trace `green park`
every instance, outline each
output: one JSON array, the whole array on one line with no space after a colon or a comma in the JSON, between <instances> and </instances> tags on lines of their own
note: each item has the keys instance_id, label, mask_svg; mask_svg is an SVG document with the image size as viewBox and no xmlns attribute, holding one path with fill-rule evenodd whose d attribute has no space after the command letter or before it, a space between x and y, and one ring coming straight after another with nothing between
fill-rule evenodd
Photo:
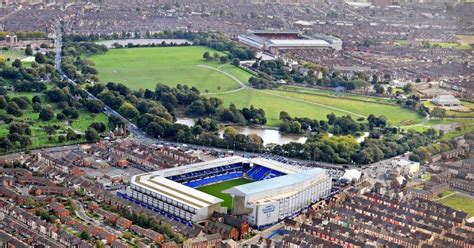
<instances>
[{"instance_id":1,"label":"green park","mask_svg":"<svg viewBox=\"0 0 474 248\"><path fill-rule=\"evenodd\" d=\"M413 125L422 122L422 117L413 111L399 107L391 99L379 97L369 97L353 94L337 93L321 90L285 86L275 90L258 90L247 86L247 81L253 75L245 70L228 63L222 64L215 60L209 61L203 59L203 53L207 51L211 54L223 54L210 48L199 46L181 47L124 48L118 49L112 49L108 52L90 57L99 73L99 78L102 83L112 82L121 83L133 89L153 89L157 83L173 86L180 84L197 87L203 94L221 98L227 106L232 103L240 108L252 106L265 109L268 121L267 126L279 126L279 111L285 111L293 116L317 119L324 119L327 114L333 113L337 115L351 115L356 119L360 117L366 117L370 114L386 116L392 124L402 126Z\"/></svg>"}]
</instances>

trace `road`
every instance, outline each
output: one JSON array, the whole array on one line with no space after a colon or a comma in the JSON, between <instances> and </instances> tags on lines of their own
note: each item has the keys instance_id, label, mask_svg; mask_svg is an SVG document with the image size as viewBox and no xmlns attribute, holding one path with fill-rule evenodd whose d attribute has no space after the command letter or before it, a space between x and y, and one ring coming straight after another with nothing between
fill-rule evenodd
<instances>
[{"instance_id":1,"label":"road","mask_svg":"<svg viewBox=\"0 0 474 248\"><path fill-rule=\"evenodd\" d=\"M63 47L61 24L59 23L57 24L55 45L56 49L55 63L55 67L60 73L62 79L66 80L75 85L78 85L75 81L71 79L63 72L61 67L62 57L62 45ZM135 124L134 124L127 119L111 108L109 106L105 105L103 113L104 112L108 117L113 116L118 117L126 122L127 128L130 133L135 136L139 139L144 137L146 135L138 129ZM89 99L100 100L89 92L85 91L87 94Z\"/></svg>"},{"instance_id":2,"label":"road","mask_svg":"<svg viewBox=\"0 0 474 248\"><path fill-rule=\"evenodd\" d=\"M122 234L116 230L115 230L109 226L104 224L104 222L96 220L92 218L87 215L81 202L71 199L71 200L73 203L75 214L77 216L84 221L101 227L105 229L109 232L113 233L120 236Z\"/></svg>"}]
</instances>

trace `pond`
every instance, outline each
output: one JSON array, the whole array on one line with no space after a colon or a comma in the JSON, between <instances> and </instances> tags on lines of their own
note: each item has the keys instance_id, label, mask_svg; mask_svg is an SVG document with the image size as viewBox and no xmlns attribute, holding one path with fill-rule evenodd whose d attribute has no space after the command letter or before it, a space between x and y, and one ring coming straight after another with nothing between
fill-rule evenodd
<instances>
[{"instance_id":1,"label":"pond","mask_svg":"<svg viewBox=\"0 0 474 248\"><path fill-rule=\"evenodd\" d=\"M308 138L302 135L290 134L284 134L280 133L277 129L264 128L248 127L237 126L233 126L234 129L241 134L248 135L255 134L261 137L265 145L272 144L278 144L280 145L292 142L304 143ZM191 118L182 117L184 118L177 118L176 124L177 123L192 127L195 123L195 120ZM223 129L219 133L222 138L223 135Z\"/></svg>"}]
</instances>

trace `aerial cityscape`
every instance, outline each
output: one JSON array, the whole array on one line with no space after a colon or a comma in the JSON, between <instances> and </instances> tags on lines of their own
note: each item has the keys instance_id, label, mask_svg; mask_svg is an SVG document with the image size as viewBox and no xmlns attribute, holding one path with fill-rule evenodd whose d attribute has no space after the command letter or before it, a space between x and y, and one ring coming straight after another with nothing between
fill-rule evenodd
<instances>
[{"instance_id":1,"label":"aerial cityscape","mask_svg":"<svg viewBox=\"0 0 474 248\"><path fill-rule=\"evenodd\" d=\"M61 0L0 0L0 246L10 248L36 247L187 248L336 248L455 247L474 248L474 0Z\"/></svg>"}]
</instances>

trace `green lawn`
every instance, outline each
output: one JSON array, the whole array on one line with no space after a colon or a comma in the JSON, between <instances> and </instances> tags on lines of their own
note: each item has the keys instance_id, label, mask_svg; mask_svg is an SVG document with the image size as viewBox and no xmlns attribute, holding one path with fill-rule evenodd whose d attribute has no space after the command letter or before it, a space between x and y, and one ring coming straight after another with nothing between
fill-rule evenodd
<instances>
[{"instance_id":1,"label":"green lawn","mask_svg":"<svg viewBox=\"0 0 474 248\"><path fill-rule=\"evenodd\" d=\"M240 108L254 106L265 110L269 126L279 126L279 111L285 111L296 117L307 117L320 120L325 119L327 114L333 113L340 116L350 114L355 118L366 117L370 114L386 116L391 123L397 125L410 125L421 122L422 118L414 112L395 106L395 100L381 97L369 97L347 93L342 94L331 91L298 87L285 86L278 90L266 90L244 89L236 92L226 93L226 91L238 89L239 85L230 77L226 73L231 75L241 82L246 83L251 76L249 72L229 64L221 64L217 62L206 62L201 55L206 51L213 53L212 49L204 47L158 47L156 48L136 48L112 49L107 53L91 57L99 72L99 78L104 83L112 81L117 83L121 82L133 89L144 88L153 89L158 82L173 86L179 83L197 87L203 93L209 92L224 100L225 107L232 103ZM205 65L222 70L218 71L208 68L204 68L196 65Z\"/></svg>"},{"instance_id":2,"label":"green lawn","mask_svg":"<svg viewBox=\"0 0 474 248\"><path fill-rule=\"evenodd\" d=\"M244 178L239 178L237 179L223 182L205 186L196 189L206 193L214 196L223 200L224 200L222 206L228 208L228 210L231 210L233 206L232 205L232 197L228 194L220 193L225 190L226 190L235 186L246 184L252 182L251 180Z\"/></svg>"},{"instance_id":3,"label":"green lawn","mask_svg":"<svg viewBox=\"0 0 474 248\"><path fill-rule=\"evenodd\" d=\"M452 208L458 210L465 212L470 216L474 216L474 199L460 194L459 193L447 197L441 200L438 200L437 202Z\"/></svg>"},{"instance_id":4,"label":"green lawn","mask_svg":"<svg viewBox=\"0 0 474 248\"><path fill-rule=\"evenodd\" d=\"M279 126L279 115L280 111L287 111L291 116L298 117L307 117L320 120L325 119L327 114L333 113L340 116L350 114L356 119L361 116L368 116L369 114L382 115L386 116L390 122L396 125L420 123L423 118L414 112L395 106L377 103L372 99L366 102L359 100L343 99L336 97L332 97L321 94L313 94L309 92L304 93L280 90L264 90L260 91L252 89L246 89L238 92L227 94L221 94L215 95L224 99L224 103L227 107L230 103L234 103L238 108L252 106L264 109L267 117L267 125L272 126Z\"/></svg>"},{"instance_id":5,"label":"green lawn","mask_svg":"<svg viewBox=\"0 0 474 248\"><path fill-rule=\"evenodd\" d=\"M91 57L99 73L99 79L104 83L111 82L122 83L133 89L145 88L154 89L157 83L162 83L171 86L175 86L178 84L183 84L191 86L195 86L203 92L220 92L236 89L240 86L233 79L221 72L207 68L197 66L200 65L207 65L215 68L222 65L217 62L207 62L202 57L204 52L209 51L211 55L215 52L211 48L194 46L187 47L165 47L143 48L134 48L112 49L105 54L98 55ZM230 65L225 65L224 71L228 72L232 74L237 71L236 78L246 79L246 72L238 68L230 69Z\"/></svg>"},{"instance_id":6,"label":"green lawn","mask_svg":"<svg viewBox=\"0 0 474 248\"><path fill-rule=\"evenodd\" d=\"M430 42L428 43L432 46L439 46L442 48L453 48L463 50L468 50L473 48L469 45L468 44L464 44L456 42Z\"/></svg>"},{"instance_id":7,"label":"green lawn","mask_svg":"<svg viewBox=\"0 0 474 248\"><path fill-rule=\"evenodd\" d=\"M27 57L24 51L25 50L15 49L10 49L6 50L0 49L0 57L2 57L6 60L5 61L9 60L9 62L12 62L16 59L22 59L26 57Z\"/></svg>"}]
</instances>

